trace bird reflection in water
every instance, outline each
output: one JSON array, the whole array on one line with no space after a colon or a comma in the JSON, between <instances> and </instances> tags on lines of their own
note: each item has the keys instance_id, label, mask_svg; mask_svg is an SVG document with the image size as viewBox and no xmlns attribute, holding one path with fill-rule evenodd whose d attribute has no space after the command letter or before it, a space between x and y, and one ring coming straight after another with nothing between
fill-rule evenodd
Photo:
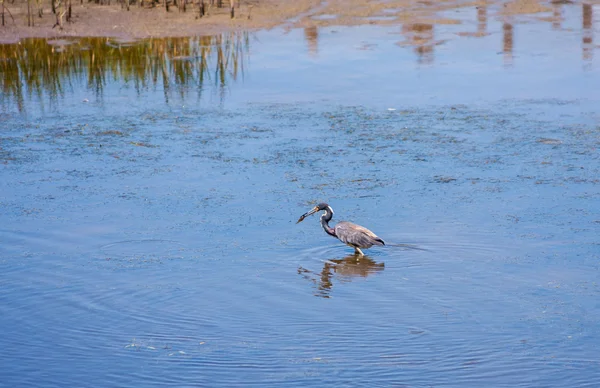
<instances>
[{"instance_id":1,"label":"bird reflection in water","mask_svg":"<svg viewBox=\"0 0 600 388\"><path fill-rule=\"evenodd\" d=\"M364 255L353 254L341 259L333 259L324 262L323 267L320 273L309 270L300 266L298 269L298 274L314 283L316 289L315 296L329 298L333 285L334 278L340 283L349 282L356 278L360 277L365 278L370 275L383 271L385 267L384 262L378 263Z\"/></svg>"}]
</instances>

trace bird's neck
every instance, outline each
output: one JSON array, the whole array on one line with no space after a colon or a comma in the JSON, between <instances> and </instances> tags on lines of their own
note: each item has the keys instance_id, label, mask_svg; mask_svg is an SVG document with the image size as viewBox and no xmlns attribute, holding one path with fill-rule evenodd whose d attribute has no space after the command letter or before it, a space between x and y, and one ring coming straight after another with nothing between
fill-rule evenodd
<instances>
[{"instance_id":1,"label":"bird's neck","mask_svg":"<svg viewBox=\"0 0 600 388\"><path fill-rule=\"evenodd\" d=\"M326 233L330 235L335 237L335 233L334 229L330 227L328 223L332 219L333 215L333 210L329 207L328 206L325 210L326 212L320 217L321 224Z\"/></svg>"}]
</instances>

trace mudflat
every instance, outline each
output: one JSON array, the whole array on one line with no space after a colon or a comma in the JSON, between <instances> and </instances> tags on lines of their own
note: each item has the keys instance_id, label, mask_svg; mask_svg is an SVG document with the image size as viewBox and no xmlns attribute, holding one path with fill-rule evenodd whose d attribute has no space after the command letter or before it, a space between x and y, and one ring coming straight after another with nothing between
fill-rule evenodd
<instances>
[{"instance_id":1,"label":"mudflat","mask_svg":"<svg viewBox=\"0 0 600 388\"><path fill-rule=\"evenodd\" d=\"M459 24L460 20L452 17L452 11L467 7L479 7L490 10L499 17L544 14L536 17L547 19L560 18L559 14L552 14L555 3L537 0L493 1L438 1L392 0L383 2L371 0L333 0L329 1L311 0L278 1L272 0L234 1L234 18L231 17L230 2L222 2L221 7L214 1L204 1L204 15L200 11L200 2L196 0L186 0L186 4L173 2L136 2L127 8L119 2L104 4L75 1L71 3L71 17L67 21L68 9L66 2L61 8L65 13L62 20L62 27L57 26L57 17L52 12L49 2L31 4L32 18L28 17L27 1L22 0L4 1L4 26L0 26L0 42L15 42L22 38L37 37L53 38L75 36L83 37L102 36L124 39L207 35L228 31L304 27L321 27L337 25L345 26L371 24L379 25L424 23L429 24Z\"/></svg>"}]
</instances>

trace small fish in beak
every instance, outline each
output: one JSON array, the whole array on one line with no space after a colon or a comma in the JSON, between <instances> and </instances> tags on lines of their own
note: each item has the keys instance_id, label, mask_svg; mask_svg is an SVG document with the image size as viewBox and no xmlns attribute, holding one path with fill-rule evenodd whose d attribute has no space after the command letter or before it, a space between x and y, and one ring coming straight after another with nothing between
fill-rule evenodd
<instances>
[{"instance_id":1,"label":"small fish in beak","mask_svg":"<svg viewBox=\"0 0 600 388\"><path fill-rule=\"evenodd\" d=\"M319 209L317 206L310 211L306 213L301 216L300 217L296 223L297 224L301 222L307 217L319 211Z\"/></svg>"}]
</instances>

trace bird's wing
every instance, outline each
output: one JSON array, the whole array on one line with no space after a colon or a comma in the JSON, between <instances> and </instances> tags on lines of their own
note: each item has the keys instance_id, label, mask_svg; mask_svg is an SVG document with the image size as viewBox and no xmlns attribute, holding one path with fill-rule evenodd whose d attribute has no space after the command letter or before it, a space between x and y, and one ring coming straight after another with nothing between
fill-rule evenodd
<instances>
[{"instance_id":1,"label":"bird's wing","mask_svg":"<svg viewBox=\"0 0 600 388\"><path fill-rule=\"evenodd\" d=\"M337 237L344 243L347 244L360 247L364 247L374 245L385 245L384 241L371 231L370 230L359 225L344 221L337 223L334 229Z\"/></svg>"}]
</instances>

